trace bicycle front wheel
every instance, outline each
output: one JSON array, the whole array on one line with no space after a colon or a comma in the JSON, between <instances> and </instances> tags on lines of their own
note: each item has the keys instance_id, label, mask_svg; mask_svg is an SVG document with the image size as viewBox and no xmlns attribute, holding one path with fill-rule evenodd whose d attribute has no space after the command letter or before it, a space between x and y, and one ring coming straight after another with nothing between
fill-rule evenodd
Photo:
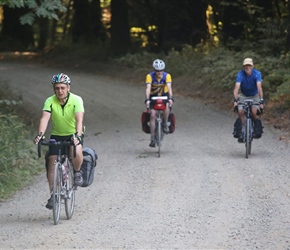
<instances>
[{"instance_id":1,"label":"bicycle front wheel","mask_svg":"<svg viewBox=\"0 0 290 250\"><path fill-rule=\"evenodd\" d=\"M157 135L157 139L158 153L158 157L160 157L161 151L161 142L162 136L161 119L159 119L158 122Z\"/></svg>"},{"instance_id":2,"label":"bicycle front wheel","mask_svg":"<svg viewBox=\"0 0 290 250\"><path fill-rule=\"evenodd\" d=\"M59 222L60 218L61 198L61 192L62 176L62 172L61 163L59 162L57 162L54 166L53 188L53 217L54 223L56 226Z\"/></svg>"},{"instance_id":3,"label":"bicycle front wheel","mask_svg":"<svg viewBox=\"0 0 290 250\"><path fill-rule=\"evenodd\" d=\"M67 218L67 219L71 219L72 216L74 211L75 201L75 195L74 178L74 174L73 167L70 161L68 161L68 178L66 184L66 189L65 206L65 210Z\"/></svg>"},{"instance_id":4,"label":"bicycle front wheel","mask_svg":"<svg viewBox=\"0 0 290 250\"><path fill-rule=\"evenodd\" d=\"M247 119L246 122L246 139L245 137L246 141L246 158L248 158L248 157L251 152L251 147L250 134L251 130L250 132L250 124L251 120L249 119Z\"/></svg>"}]
</instances>

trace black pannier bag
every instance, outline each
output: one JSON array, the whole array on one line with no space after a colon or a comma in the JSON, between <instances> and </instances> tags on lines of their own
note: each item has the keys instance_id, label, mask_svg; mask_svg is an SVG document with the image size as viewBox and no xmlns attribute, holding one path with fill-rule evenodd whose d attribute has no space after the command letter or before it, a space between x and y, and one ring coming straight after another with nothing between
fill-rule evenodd
<instances>
[{"instance_id":1,"label":"black pannier bag","mask_svg":"<svg viewBox=\"0 0 290 250\"><path fill-rule=\"evenodd\" d=\"M240 118L237 118L234 124L234 128L233 135L235 138L239 138L240 136L241 131L242 127L242 124Z\"/></svg>"},{"instance_id":2,"label":"black pannier bag","mask_svg":"<svg viewBox=\"0 0 290 250\"><path fill-rule=\"evenodd\" d=\"M92 184L92 183L94 179L94 175L95 169L97 162L98 157L97 156L94 149L88 147L84 147L83 150L83 162L81 166L80 172L82 173L83 181L83 183L81 187L86 187Z\"/></svg>"},{"instance_id":3,"label":"black pannier bag","mask_svg":"<svg viewBox=\"0 0 290 250\"><path fill-rule=\"evenodd\" d=\"M141 120L142 128L143 132L144 132L148 134L150 134L150 124L149 126L150 118L150 113L146 111L144 111L143 113L142 111Z\"/></svg>"},{"instance_id":4,"label":"black pannier bag","mask_svg":"<svg viewBox=\"0 0 290 250\"><path fill-rule=\"evenodd\" d=\"M254 135L253 137L257 139L260 138L261 138L263 131L263 127L261 121L262 120L257 119L255 120L254 121Z\"/></svg>"},{"instance_id":5,"label":"black pannier bag","mask_svg":"<svg viewBox=\"0 0 290 250\"><path fill-rule=\"evenodd\" d=\"M168 122L170 122L169 131L169 133L174 133L175 130L176 118L174 114L175 113L170 113L168 118Z\"/></svg>"}]
</instances>

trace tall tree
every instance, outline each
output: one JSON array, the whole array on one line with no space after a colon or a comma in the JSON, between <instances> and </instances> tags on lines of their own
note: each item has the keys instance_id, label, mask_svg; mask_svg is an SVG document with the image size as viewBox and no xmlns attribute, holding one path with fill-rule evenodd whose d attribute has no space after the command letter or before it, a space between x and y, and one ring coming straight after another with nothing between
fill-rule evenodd
<instances>
[{"instance_id":1,"label":"tall tree","mask_svg":"<svg viewBox=\"0 0 290 250\"><path fill-rule=\"evenodd\" d=\"M90 11L91 21L91 26L92 32L95 38L103 42L104 42L106 38L105 29L103 24L101 20L102 18L101 5L100 0L92 0Z\"/></svg>"},{"instance_id":2,"label":"tall tree","mask_svg":"<svg viewBox=\"0 0 290 250\"><path fill-rule=\"evenodd\" d=\"M72 31L71 29L72 35L72 41L73 43L77 43L82 41L86 43L89 43L92 36L90 28L90 16L89 1L87 0L75 0L73 1L73 5L74 13L72 23Z\"/></svg>"},{"instance_id":3,"label":"tall tree","mask_svg":"<svg viewBox=\"0 0 290 250\"><path fill-rule=\"evenodd\" d=\"M248 16L244 9L244 2L241 0L238 0L230 2L229 1L224 3L224 10L222 14L222 20L221 20L223 25L222 32L223 41L225 45L231 40L240 39L245 38L245 27L244 23L248 20Z\"/></svg>"},{"instance_id":4,"label":"tall tree","mask_svg":"<svg viewBox=\"0 0 290 250\"><path fill-rule=\"evenodd\" d=\"M185 44L190 44L194 46L207 38L206 12L207 4L204 3L204 0L169 0L171 1L163 0L156 1L152 0L141 0L139 1L129 0L130 5L133 19L135 22L135 26L140 27L145 30L148 38L148 43L150 51L168 51L172 48L179 49ZM156 27L156 29L152 29L152 27Z\"/></svg>"},{"instance_id":5,"label":"tall tree","mask_svg":"<svg viewBox=\"0 0 290 250\"><path fill-rule=\"evenodd\" d=\"M186 6L184 7L189 11L188 13L191 18L192 16L191 24L192 22L192 31L189 33L191 37L191 45L195 46L200 43L207 40L208 36L209 36L208 31L206 16L206 12L208 5L207 3L206 3L202 0L191 1L189 0Z\"/></svg>"},{"instance_id":6,"label":"tall tree","mask_svg":"<svg viewBox=\"0 0 290 250\"><path fill-rule=\"evenodd\" d=\"M42 50L46 47L49 35L49 21L48 19L40 18L38 22L39 26L39 36L37 48L40 50Z\"/></svg>"},{"instance_id":7,"label":"tall tree","mask_svg":"<svg viewBox=\"0 0 290 250\"><path fill-rule=\"evenodd\" d=\"M115 55L120 55L125 54L129 51L130 45L130 33L128 19L128 4L127 6L126 0L112 0L111 3L111 11L112 15L111 26L111 46L112 50Z\"/></svg>"},{"instance_id":8,"label":"tall tree","mask_svg":"<svg viewBox=\"0 0 290 250\"><path fill-rule=\"evenodd\" d=\"M31 25L21 25L19 21L20 17L27 13L28 9L24 8L9 8L7 5L3 6L4 19L2 25L2 29L0 38L1 44L1 50L19 50L23 51L29 49L33 49L34 45L33 30Z\"/></svg>"}]
</instances>

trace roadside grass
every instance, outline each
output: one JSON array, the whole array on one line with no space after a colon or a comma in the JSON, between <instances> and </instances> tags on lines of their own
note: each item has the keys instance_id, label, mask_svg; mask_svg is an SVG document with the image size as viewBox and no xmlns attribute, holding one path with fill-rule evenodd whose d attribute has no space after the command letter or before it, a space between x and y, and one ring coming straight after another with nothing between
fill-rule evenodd
<instances>
[{"instance_id":1,"label":"roadside grass","mask_svg":"<svg viewBox=\"0 0 290 250\"><path fill-rule=\"evenodd\" d=\"M1 140L0 149L0 202L10 197L17 191L25 187L31 183L35 177L35 175L40 173L44 168L37 156L37 153L31 139L31 127L26 124L24 119L26 111L21 108L21 101L13 101L18 99L8 95L9 91L5 89L0 90L0 136Z\"/></svg>"}]
</instances>

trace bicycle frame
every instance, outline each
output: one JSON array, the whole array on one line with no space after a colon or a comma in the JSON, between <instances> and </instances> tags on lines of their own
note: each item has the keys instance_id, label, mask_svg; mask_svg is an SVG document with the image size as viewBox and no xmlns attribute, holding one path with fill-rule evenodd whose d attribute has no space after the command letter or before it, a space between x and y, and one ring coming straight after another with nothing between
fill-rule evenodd
<instances>
[{"instance_id":1,"label":"bicycle frame","mask_svg":"<svg viewBox=\"0 0 290 250\"><path fill-rule=\"evenodd\" d=\"M153 97L150 99L156 101L156 102L153 107L154 110L156 110L156 120L155 135L156 141L158 148L158 157L160 157L161 153L161 141L163 140L164 134L162 127L163 117L163 113L166 108L166 103L168 99L168 97L166 96L159 96L155 97Z\"/></svg>"},{"instance_id":2,"label":"bicycle frame","mask_svg":"<svg viewBox=\"0 0 290 250\"><path fill-rule=\"evenodd\" d=\"M69 148L72 144L74 147L74 157L76 157L76 147L72 141L61 141L57 142L53 140L45 141L41 140L38 144L38 156L41 157L41 145L45 145L47 146L52 145L56 145L58 148L58 152L57 159L54 164L53 187L52 193L53 197L53 216L54 224L56 225L59 223L60 217L61 200L64 200L67 219L69 219L73 216L75 201L75 193L76 187L74 184L74 171L69 152ZM67 164L68 167L67 172L67 177L64 181L63 170L64 164ZM62 154L62 147L64 147L64 154Z\"/></svg>"},{"instance_id":3,"label":"bicycle frame","mask_svg":"<svg viewBox=\"0 0 290 250\"><path fill-rule=\"evenodd\" d=\"M246 99L242 105L244 110L245 118L244 122L244 126L243 131L244 129L244 139L245 143L246 151L245 157L248 158L248 157L251 153L252 144L253 138L253 132L254 132L253 128L254 126L252 118L252 106L259 105L259 102L257 102L251 99Z\"/></svg>"}]
</instances>

